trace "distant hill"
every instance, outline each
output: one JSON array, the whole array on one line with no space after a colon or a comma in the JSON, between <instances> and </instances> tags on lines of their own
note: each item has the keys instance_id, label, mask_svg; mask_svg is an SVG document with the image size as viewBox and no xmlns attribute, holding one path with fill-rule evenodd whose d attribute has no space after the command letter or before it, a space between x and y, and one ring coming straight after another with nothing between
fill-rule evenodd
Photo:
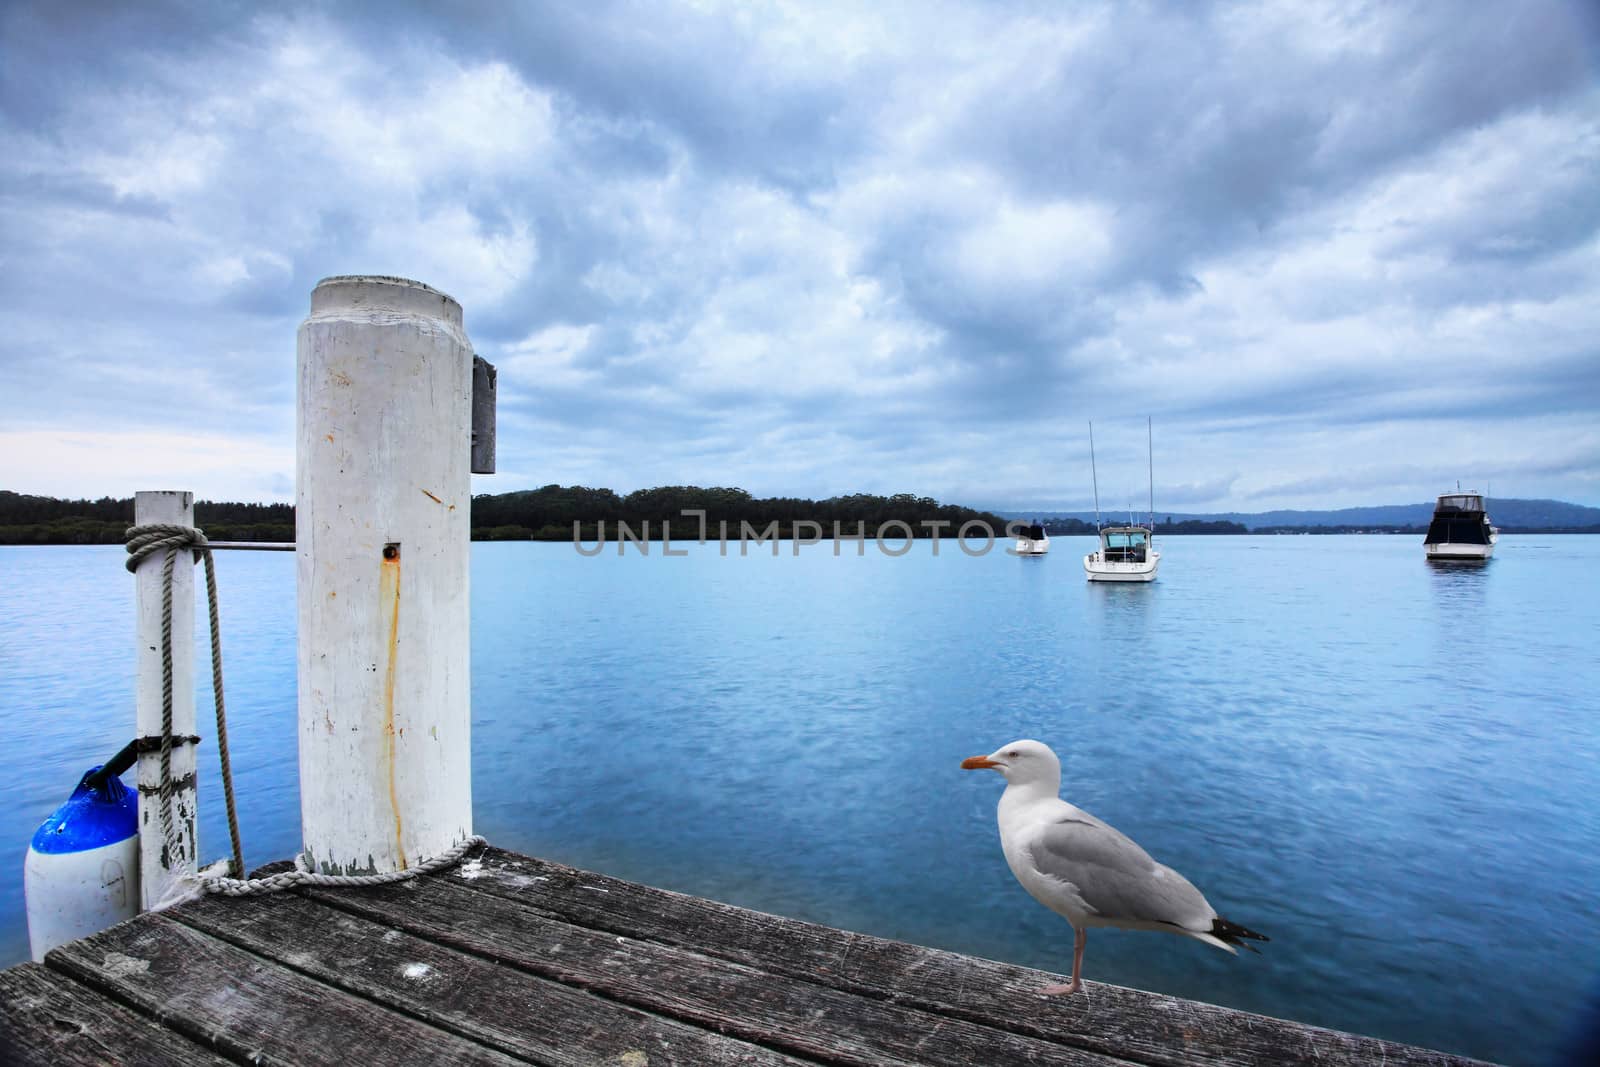
<instances>
[{"instance_id":1,"label":"distant hill","mask_svg":"<svg viewBox=\"0 0 1600 1067\"><path fill-rule=\"evenodd\" d=\"M1231 512L1203 514L1157 511L1157 522L1222 521L1239 523L1252 530L1276 528L1424 529L1432 517L1434 501L1416 504L1360 507L1331 510L1278 510L1256 513ZM1488 505L1491 521L1505 532L1554 530L1600 532L1600 509L1558 501L1491 498ZM1093 512L1019 512L1007 512L1009 518L1074 519L1093 523ZM1103 518L1117 520L1120 513L1105 512Z\"/></svg>"}]
</instances>

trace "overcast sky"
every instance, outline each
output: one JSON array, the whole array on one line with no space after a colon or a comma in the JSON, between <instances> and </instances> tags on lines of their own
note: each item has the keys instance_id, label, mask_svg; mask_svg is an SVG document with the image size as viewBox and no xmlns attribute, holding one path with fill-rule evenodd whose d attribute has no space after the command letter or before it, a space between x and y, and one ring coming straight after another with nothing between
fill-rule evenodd
<instances>
[{"instance_id":1,"label":"overcast sky","mask_svg":"<svg viewBox=\"0 0 1600 1067\"><path fill-rule=\"evenodd\" d=\"M1591 2L1179 4L1077 3L489 3L332 5L11 3L0 12L0 488L69 497L188 487L211 499L292 500L295 332L320 277L369 272L417 278L459 299L473 345L499 368L499 474L474 480L477 493L576 483L626 490L664 484L739 485L760 496L910 492L983 507L1084 509L1091 498L1087 422L1094 419L1103 505L1146 499L1145 416L1153 418L1156 508L1169 513L1416 502L1461 483L1600 506L1600 9Z\"/></svg>"}]
</instances>

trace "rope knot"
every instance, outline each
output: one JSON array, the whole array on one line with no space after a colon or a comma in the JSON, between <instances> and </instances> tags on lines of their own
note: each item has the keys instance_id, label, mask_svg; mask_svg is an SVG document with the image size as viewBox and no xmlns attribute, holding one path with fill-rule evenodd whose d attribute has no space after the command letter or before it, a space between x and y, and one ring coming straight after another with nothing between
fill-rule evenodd
<instances>
[{"instance_id":1,"label":"rope knot","mask_svg":"<svg viewBox=\"0 0 1600 1067\"><path fill-rule=\"evenodd\" d=\"M194 547L197 562L201 552L209 550L209 542L200 528L184 526L180 524L157 523L131 526L125 530L126 550L130 554L125 566L130 573L136 573L140 562L158 551L174 551L186 547Z\"/></svg>"}]
</instances>

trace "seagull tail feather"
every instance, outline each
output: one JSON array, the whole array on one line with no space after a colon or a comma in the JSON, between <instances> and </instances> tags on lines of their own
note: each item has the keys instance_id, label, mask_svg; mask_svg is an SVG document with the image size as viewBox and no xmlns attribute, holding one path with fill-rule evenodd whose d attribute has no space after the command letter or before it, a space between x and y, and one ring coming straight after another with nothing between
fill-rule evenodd
<instances>
[{"instance_id":1,"label":"seagull tail feather","mask_svg":"<svg viewBox=\"0 0 1600 1067\"><path fill-rule=\"evenodd\" d=\"M1269 937L1218 916L1214 919L1210 934L1228 945L1242 947L1259 954L1259 950L1246 942L1252 940L1265 942L1270 941Z\"/></svg>"}]
</instances>

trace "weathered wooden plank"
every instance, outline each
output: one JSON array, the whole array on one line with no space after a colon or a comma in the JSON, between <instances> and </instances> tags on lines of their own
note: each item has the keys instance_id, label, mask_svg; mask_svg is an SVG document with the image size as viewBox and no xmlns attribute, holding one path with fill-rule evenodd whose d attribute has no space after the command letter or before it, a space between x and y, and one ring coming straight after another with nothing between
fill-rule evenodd
<instances>
[{"instance_id":1,"label":"weathered wooden plank","mask_svg":"<svg viewBox=\"0 0 1600 1067\"><path fill-rule=\"evenodd\" d=\"M344 1066L373 1061L373 1050L382 1049L383 1064L478 1064L508 1067L518 1060L306 977L159 914L148 914L49 952L45 964L97 988L221 1054L254 1064Z\"/></svg>"},{"instance_id":2,"label":"weathered wooden plank","mask_svg":"<svg viewBox=\"0 0 1600 1067\"><path fill-rule=\"evenodd\" d=\"M293 894L238 900L207 898L165 913L171 918L291 967L307 975L536 1063L574 1067L602 1062L652 1065L781 1067L802 1062L759 1047L627 1007L409 934Z\"/></svg>"},{"instance_id":3,"label":"weathered wooden plank","mask_svg":"<svg viewBox=\"0 0 1600 1067\"><path fill-rule=\"evenodd\" d=\"M781 1054L695 1028L710 1027L825 1063L1110 1063L1095 1051L1155 1064L1362 1062L1463 1065L1473 1060L1096 983L1085 998L1033 997L1048 974L837 930L645 887L493 849L453 872L382 890L248 901L201 901L164 916L146 916L50 954L49 971L30 964L0 974L0 1063L220 1063L158 1022L231 1057L264 1063L339 1063L381 1048L385 1062L513 1063L495 1050L538 1062L781 1063Z\"/></svg>"},{"instance_id":4,"label":"weathered wooden plank","mask_svg":"<svg viewBox=\"0 0 1600 1067\"><path fill-rule=\"evenodd\" d=\"M793 920L631 883L492 848L476 860L444 874L445 879L518 902L576 924L690 949L789 977L828 982L841 989L1031 1036L1165 1067L1302 1065L1381 1062L1402 1067L1467 1067L1478 1062L1450 1054L1102 983L1087 983L1085 993L1065 998L1036 996L1037 989L1060 978L1039 971Z\"/></svg>"},{"instance_id":5,"label":"weathered wooden plank","mask_svg":"<svg viewBox=\"0 0 1600 1067\"><path fill-rule=\"evenodd\" d=\"M0 972L0 1062L11 1067L104 1067L108 1064L142 1067L221 1067L229 1062L94 990L38 964L25 963Z\"/></svg>"},{"instance_id":6,"label":"weathered wooden plank","mask_svg":"<svg viewBox=\"0 0 1600 1067\"><path fill-rule=\"evenodd\" d=\"M1082 1065L1096 1067L1125 1064L1124 1060L895 1005L680 948L571 925L507 899L471 890L458 879L432 877L361 892L305 890L308 895L350 912L650 1011L690 1022L792 1054L829 1063L867 1065L923 1065L961 1067L981 1063Z\"/></svg>"}]
</instances>

